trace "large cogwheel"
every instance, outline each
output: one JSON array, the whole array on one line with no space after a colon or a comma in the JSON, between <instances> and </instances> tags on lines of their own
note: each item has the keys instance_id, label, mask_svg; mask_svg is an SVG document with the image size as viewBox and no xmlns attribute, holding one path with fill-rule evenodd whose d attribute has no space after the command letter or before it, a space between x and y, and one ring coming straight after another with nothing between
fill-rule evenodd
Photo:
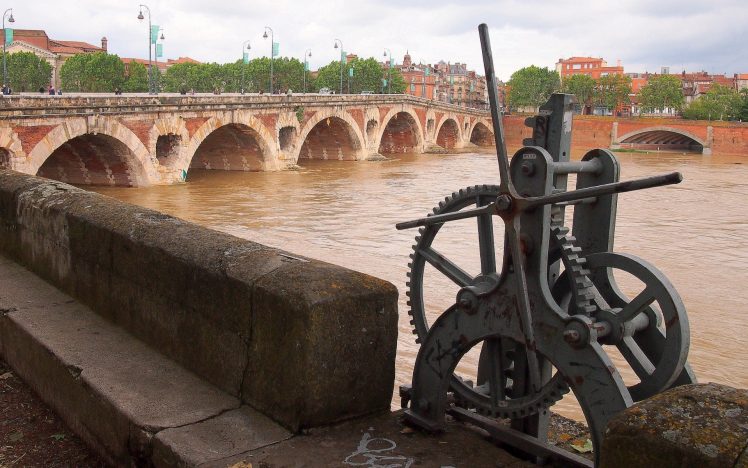
<instances>
[{"instance_id":1,"label":"large cogwheel","mask_svg":"<svg viewBox=\"0 0 748 468\"><path fill-rule=\"evenodd\" d=\"M563 397L570 389L558 371L536 392L526 393L514 390L514 380L521 377L514 374L522 365L517 359L525 360L526 349L509 339L498 338L483 342L480 367L484 366L484 359L494 359L500 362L501 369L507 369L500 378L500 383L492 389L488 383L479 379L476 385L456 375L452 377L451 388L459 405L477 409L479 413L502 418L526 417L552 405ZM482 273L477 276L470 275L433 248L432 244L443 224L436 224L420 229L410 259L407 287L409 313L417 344L425 338L429 330L424 299L424 270L427 262L455 283L455 293L462 287L478 283L485 274L496 273L496 259L481 259ZM585 260L559 217L555 217L550 236L549 257L551 263L561 260L569 274L565 276L572 284L574 307L572 312L588 315L594 314L594 287L588 277L589 273L585 267ZM499 187L494 185L478 185L465 188L453 193L432 210L434 215L455 212L468 208L483 206L494 201L500 193ZM479 225L484 231L484 237L493 242L491 214L487 214L483 220L478 220ZM485 265L494 265L493 271L486 271Z\"/></svg>"}]
</instances>

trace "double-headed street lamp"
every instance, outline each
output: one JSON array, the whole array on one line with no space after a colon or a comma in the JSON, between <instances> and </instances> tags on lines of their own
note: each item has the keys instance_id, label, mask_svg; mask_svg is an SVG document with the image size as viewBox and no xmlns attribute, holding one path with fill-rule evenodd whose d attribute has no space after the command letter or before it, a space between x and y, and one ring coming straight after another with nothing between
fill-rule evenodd
<instances>
[{"instance_id":1,"label":"double-headed street lamp","mask_svg":"<svg viewBox=\"0 0 748 468\"><path fill-rule=\"evenodd\" d=\"M308 62L307 58L312 56L311 51L311 49L306 49L304 53L304 60L303 81L303 93L306 93L306 74L308 66Z\"/></svg>"},{"instance_id":2,"label":"double-headed street lamp","mask_svg":"<svg viewBox=\"0 0 748 468\"><path fill-rule=\"evenodd\" d=\"M390 56L389 57L387 64L388 71L387 88L387 94L390 94L391 86L391 69L393 64L392 59L392 57L390 49L384 47L384 51L383 56L386 57ZM384 85L383 87L383 92L384 90Z\"/></svg>"},{"instance_id":3,"label":"double-headed street lamp","mask_svg":"<svg viewBox=\"0 0 748 468\"><path fill-rule=\"evenodd\" d=\"M5 93L7 92L7 73L6 50L6 42L4 37L3 46L3 88L2 92ZM5 20L6 16L10 13L8 20L9 24L15 22L12 13L12 8L8 8L3 14L2 21L2 28L6 38L9 37L5 31Z\"/></svg>"},{"instance_id":4,"label":"double-headed street lamp","mask_svg":"<svg viewBox=\"0 0 748 468\"><path fill-rule=\"evenodd\" d=\"M245 52L245 50L251 50L251 45L249 40L246 40L242 45L242 60L241 64L242 68L241 81L241 94L244 94L245 90L244 86L245 80L245 72L247 61L245 61L245 55L248 59L248 52Z\"/></svg>"},{"instance_id":5,"label":"double-headed street lamp","mask_svg":"<svg viewBox=\"0 0 748 468\"><path fill-rule=\"evenodd\" d=\"M274 44L274 33L272 28L265 26L265 31L262 38L266 39L268 37L267 32L269 29L270 33L271 43L270 66L270 76L269 93L273 95L273 70Z\"/></svg>"},{"instance_id":6,"label":"double-headed street lamp","mask_svg":"<svg viewBox=\"0 0 748 468\"><path fill-rule=\"evenodd\" d=\"M337 49L338 47L338 43L340 43L341 56L340 61L340 82L339 93L342 94L343 88L343 60L344 52L342 40L336 39L335 40L334 48Z\"/></svg>"},{"instance_id":7,"label":"double-headed street lamp","mask_svg":"<svg viewBox=\"0 0 748 468\"><path fill-rule=\"evenodd\" d=\"M148 74L149 94L155 94L153 83L152 68L152 46L153 38L151 20L151 14L150 10L148 6L143 4L139 4L140 9L138 17L139 21L144 19L143 8L145 8L148 14L148 37L149 59Z\"/></svg>"}]
</instances>

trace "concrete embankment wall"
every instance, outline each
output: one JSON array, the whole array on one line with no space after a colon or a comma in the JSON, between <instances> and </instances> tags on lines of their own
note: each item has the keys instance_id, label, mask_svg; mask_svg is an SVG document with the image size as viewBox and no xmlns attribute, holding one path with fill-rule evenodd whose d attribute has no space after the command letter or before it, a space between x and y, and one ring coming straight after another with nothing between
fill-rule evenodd
<instances>
[{"instance_id":1,"label":"concrete embankment wall","mask_svg":"<svg viewBox=\"0 0 748 468\"><path fill-rule=\"evenodd\" d=\"M390 283L337 266L294 255L57 182L0 169L0 252L21 264L194 373L295 431L389 408L393 386L397 328L397 289Z\"/></svg>"}]
</instances>

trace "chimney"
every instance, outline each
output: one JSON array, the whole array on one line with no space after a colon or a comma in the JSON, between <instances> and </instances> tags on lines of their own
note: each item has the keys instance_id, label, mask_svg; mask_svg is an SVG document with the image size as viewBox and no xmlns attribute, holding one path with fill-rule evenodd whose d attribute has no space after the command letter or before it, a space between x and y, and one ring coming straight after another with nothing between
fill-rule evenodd
<instances>
[{"instance_id":1,"label":"chimney","mask_svg":"<svg viewBox=\"0 0 748 468\"><path fill-rule=\"evenodd\" d=\"M102 37L101 40L101 47L105 53L106 51L107 53L107 45L108 41L106 37Z\"/></svg>"}]
</instances>

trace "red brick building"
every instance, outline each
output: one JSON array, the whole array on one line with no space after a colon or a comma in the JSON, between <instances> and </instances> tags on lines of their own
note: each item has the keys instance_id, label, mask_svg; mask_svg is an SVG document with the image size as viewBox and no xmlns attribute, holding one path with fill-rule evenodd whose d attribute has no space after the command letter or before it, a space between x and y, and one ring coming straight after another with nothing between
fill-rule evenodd
<instances>
[{"instance_id":1,"label":"red brick building","mask_svg":"<svg viewBox=\"0 0 748 468\"><path fill-rule=\"evenodd\" d=\"M406 86L405 93L410 95L435 100L436 92L436 76L433 69L430 65L413 64L411 57L406 51L402 65L397 66L403 77Z\"/></svg>"},{"instance_id":2,"label":"red brick building","mask_svg":"<svg viewBox=\"0 0 748 468\"><path fill-rule=\"evenodd\" d=\"M624 69L620 62L614 67L608 66L606 61L601 58L585 57L572 57L568 59L560 59L556 64L556 71L558 72L562 82L565 78L573 75L582 74L589 76L597 80L602 76L611 75L624 75Z\"/></svg>"}]
</instances>

